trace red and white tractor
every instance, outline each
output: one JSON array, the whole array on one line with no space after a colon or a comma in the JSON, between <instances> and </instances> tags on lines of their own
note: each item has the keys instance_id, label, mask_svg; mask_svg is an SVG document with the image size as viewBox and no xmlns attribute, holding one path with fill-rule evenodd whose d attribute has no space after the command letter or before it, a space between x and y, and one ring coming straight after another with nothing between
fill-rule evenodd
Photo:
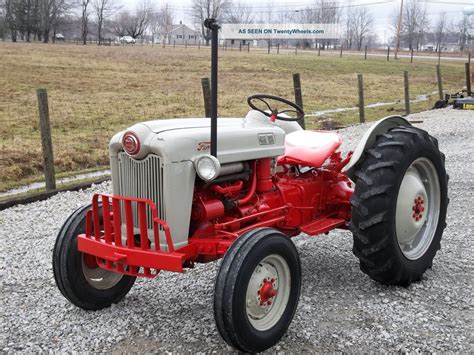
<instances>
[{"instance_id":1,"label":"red and white tractor","mask_svg":"<svg viewBox=\"0 0 474 355\"><path fill-rule=\"evenodd\" d=\"M296 121L304 117L303 109L290 101L270 95L254 95L247 98L251 109L245 118L217 119L217 24L209 19L206 24L213 30L211 91L211 118L156 120L137 124L115 135L110 142L110 154L113 194L94 194L91 204L78 209L66 221L59 232L53 252L53 266L56 283L63 295L76 306L89 310L99 310L119 301L129 292L137 277L153 278L161 271L183 272L197 263L207 263L222 258L214 289L214 315L218 331L226 342L241 351L260 352L276 344L289 327L299 300L301 281L300 258L291 238L300 234L315 236L338 228L351 230L353 234L353 250L363 272L383 284L404 285L420 280L425 270L431 266L444 230L448 198L444 156L439 150L436 139L399 116L388 117L377 122L368 130L354 151L343 157L339 151L341 139L337 133L302 130Z\"/></svg>"}]
</instances>

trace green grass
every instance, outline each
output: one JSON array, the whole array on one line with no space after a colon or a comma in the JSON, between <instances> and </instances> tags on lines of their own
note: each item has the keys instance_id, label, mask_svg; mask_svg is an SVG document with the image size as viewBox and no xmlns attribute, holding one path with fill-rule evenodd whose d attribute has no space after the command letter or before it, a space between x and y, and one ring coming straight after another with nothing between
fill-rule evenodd
<instances>
[{"instance_id":1,"label":"green grass","mask_svg":"<svg viewBox=\"0 0 474 355\"><path fill-rule=\"evenodd\" d=\"M114 133L142 120L154 118L203 117L204 113L200 78L210 76L209 48L162 48L158 46L127 46L111 47L0 43L0 191L37 179L42 175L42 158L37 113L36 88L43 87L48 89L56 171L69 173L108 165L107 147L109 139ZM403 100L403 70L409 70L411 97L437 91L435 61L416 59L414 64L410 64L408 59L387 62L384 57L370 57L366 60L359 56L348 56L318 55L301 51L296 56L291 52L267 55L265 51L243 52L220 51L219 116L243 117L247 111L246 96L261 91L293 99L292 74L300 72L305 112L309 113L330 108L357 106L357 72L364 75L366 104ZM444 61L442 65L444 88L448 91L460 90L464 83L464 65L462 61ZM366 110L367 120L373 120L389 114L403 114L403 103ZM358 122L357 111L329 114L317 119L334 119L346 124ZM435 96L430 101L413 104L412 111L429 109ZM311 117L309 127L318 127L318 121Z\"/></svg>"}]
</instances>

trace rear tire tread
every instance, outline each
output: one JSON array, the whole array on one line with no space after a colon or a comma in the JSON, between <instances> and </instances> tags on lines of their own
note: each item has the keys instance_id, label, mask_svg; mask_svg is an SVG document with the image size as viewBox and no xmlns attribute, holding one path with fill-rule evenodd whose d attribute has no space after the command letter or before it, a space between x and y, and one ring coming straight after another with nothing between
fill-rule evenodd
<instances>
[{"instance_id":1,"label":"rear tire tread","mask_svg":"<svg viewBox=\"0 0 474 355\"><path fill-rule=\"evenodd\" d=\"M391 210L387 209L391 201L396 201L398 194L397 180L400 175L400 169L404 169L406 158L422 146L429 150L442 166L439 176L441 189L446 189L443 193L447 196L447 185L448 177L444 169L444 154L438 150L438 141L420 128L400 126L392 129L387 133L377 136L375 144L364 154L363 159L357 164L355 173L356 181L355 191L351 199L352 211L352 219L350 225L353 235L353 253L359 260L361 270L373 279L382 283L407 286L413 281L420 280L427 267L432 264L432 259L440 247L440 239L445 227L446 206L449 201L446 197L440 211L440 218L436 232L439 237L433 240L430 252L433 256L419 268L413 268L407 267L404 257L400 258L402 254L395 237L395 242L389 233L393 219ZM385 236L381 241L381 236Z\"/></svg>"}]
</instances>

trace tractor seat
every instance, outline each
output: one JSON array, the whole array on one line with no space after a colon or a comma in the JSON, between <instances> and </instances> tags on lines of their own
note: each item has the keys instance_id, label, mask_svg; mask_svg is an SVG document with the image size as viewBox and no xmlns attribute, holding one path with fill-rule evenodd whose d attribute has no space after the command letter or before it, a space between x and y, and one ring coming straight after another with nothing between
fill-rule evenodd
<instances>
[{"instance_id":1,"label":"tractor seat","mask_svg":"<svg viewBox=\"0 0 474 355\"><path fill-rule=\"evenodd\" d=\"M287 164L308 166L318 168L323 164L325 160L333 154L341 144L342 142L341 136L337 133L325 131L308 131L303 130L292 132L286 135L285 142L285 154L277 159L279 165Z\"/></svg>"}]
</instances>

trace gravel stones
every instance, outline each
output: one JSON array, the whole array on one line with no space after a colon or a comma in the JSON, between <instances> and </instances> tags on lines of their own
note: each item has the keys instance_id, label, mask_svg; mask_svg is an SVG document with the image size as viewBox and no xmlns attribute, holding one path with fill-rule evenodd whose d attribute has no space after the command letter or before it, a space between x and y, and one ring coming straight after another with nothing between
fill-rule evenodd
<instances>
[{"instance_id":1,"label":"gravel stones","mask_svg":"<svg viewBox=\"0 0 474 355\"><path fill-rule=\"evenodd\" d=\"M294 238L302 259L303 277L302 295L294 320L283 340L270 352L397 351L406 352L439 351L472 352L473 281L474 187L473 138L474 116L472 112L444 109L411 115L408 119L424 123L414 125L428 131L439 140L440 149L446 154L446 166L451 178L449 185L450 203L442 247L422 281L407 288L382 286L371 280L359 270L358 261L352 254L352 235L346 231L334 231L329 234L311 238L303 236ZM61 224L74 209L89 202L92 192L111 191L110 182L83 191L61 193L47 200L11 208L0 212L0 352L39 352L104 351L129 352L175 351L212 352L233 351L220 339L214 324L212 307L213 283L219 263L200 265L184 274L164 272L153 280L138 280L125 300L103 311L89 312L74 307L60 294L53 279L51 261L53 245ZM364 124L341 130L344 140L343 150L352 149L370 124Z\"/></svg>"}]
</instances>

